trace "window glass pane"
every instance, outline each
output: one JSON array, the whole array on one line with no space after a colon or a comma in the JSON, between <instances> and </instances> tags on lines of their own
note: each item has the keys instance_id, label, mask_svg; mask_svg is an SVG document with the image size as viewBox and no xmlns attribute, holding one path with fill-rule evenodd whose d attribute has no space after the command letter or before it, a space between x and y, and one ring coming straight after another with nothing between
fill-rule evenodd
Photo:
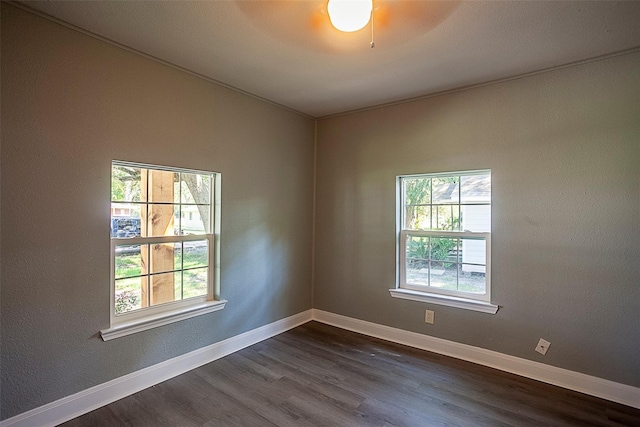
<instances>
[{"instance_id":1,"label":"window glass pane","mask_svg":"<svg viewBox=\"0 0 640 427\"><path fill-rule=\"evenodd\" d=\"M174 298L177 302L178 301L183 299L182 294L183 294L182 285L182 271L175 271L174 274Z\"/></svg>"},{"instance_id":2,"label":"window glass pane","mask_svg":"<svg viewBox=\"0 0 640 427\"><path fill-rule=\"evenodd\" d=\"M136 310L193 297L207 295L209 291L209 241L205 239L184 242L148 243L130 245L125 239L137 237L145 238L211 233L211 194L214 183L214 175L210 173L185 173L152 168L123 166L113 162L112 167L111 209L110 233L112 238L121 239L114 248L115 314L124 314Z\"/></svg>"},{"instance_id":3,"label":"window glass pane","mask_svg":"<svg viewBox=\"0 0 640 427\"><path fill-rule=\"evenodd\" d=\"M208 248L208 240L201 240L199 241L190 241L184 242L183 268L186 269L191 268L204 267L208 266L209 257Z\"/></svg>"},{"instance_id":4,"label":"window glass pane","mask_svg":"<svg viewBox=\"0 0 640 427\"><path fill-rule=\"evenodd\" d=\"M462 240L460 239L455 239L455 244L452 255L449 259L452 261L454 261L458 264L462 262Z\"/></svg>"},{"instance_id":5,"label":"window glass pane","mask_svg":"<svg viewBox=\"0 0 640 427\"><path fill-rule=\"evenodd\" d=\"M407 284L416 285L428 286L429 274L428 261L420 260L409 260L408 258L406 265L406 280L405 278Z\"/></svg>"},{"instance_id":6,"label":"window glass pane","mask_svg":"<svg viewBox=\"0 0 640 427\"><path fill-rule=\"evenodd\" d=\"M461 224L462 230L476 232L491 232L491 205L464 205L460 208L462 213Z\"/></svg>"},{"instance_id":7,"label":"window glass pane","mask_svg":"<svg viewBox=\"0 0 640 427\"><path fill-rule=\"evenodd\" d=\"M179 204L177 205L173 205L174 224L173 222L174 227L173 234L175 235L179 235L184 234L180 232L182 226L181 209Z\"/></svg>"},{"instance_id":8,"label":"window glass pane","mask_svg":"<svg viewBox=\"0 0 640 427\"><path fill-rule=\"evenodd\" d=\"M141 195L141 169L139 168L116 165L112 165L111 182L111 201L128 202L139 202L142 200Z\"/></svg>"},{"instance_id":9,"label":"window glass pane","mask_svg":"<svg viewBox=\"0 0 640 427\"><path fill-rule=\"evenodd\" d=\"M451 177L436 177L432 179L432 204L444 204L459 203L459 179L456 175Z\"/></svg>"},{"instance_id":10,"label":"window glass pane","mask_svg":"<svg viewBox=\"0 0 640 427\"><path fill-rule=\"evenodd\" d=\"M176 200L174 183L179 181L179 173L175 172L149 169L146 180L143 174L142 181L142 186L147 188L147 193L142 195L142 200L155 203L166 203L173 204Z\"/></svg>"},{"instance_id":11,"label":"window glass pane","mask_svg":"<svg viewBox=\"0 0 640 427\"><path fill-rule=\"evenodd\" d=\"M448 290L456 290L457 286L457 272L455 266L456 264L444 262L445 261L430 261L430 286L436 288Z\"/></svg>"},{"instance_id":12,"label":"window glass pane","mask_svg":"<svg viewBox=\"0 0 640 427\"><path fill-rule=\"evenodd\" d=\"M429 250L429 237L408 236L406 244L406 282L412 284L428 286L428 270L429 264L428 260Z\"/></svg>"},{"instance_id":13,"label":"window glass pane","mask_svg":"<svg viewBox=\"0 0 640 427\"><path fill-rule=\"evenodd\" d=\"M115 250L115 276L117 279L127 277L142 275L142 267L143 263L141 255L141 245L116 245Z\"/></svg>"},{"instance_id":14,"label":"window glass pane","mask_svg":"<svg viewBox=\"0 0 640 427\"><path fill-rule=\"evenodd\" d=\"M429 237L408 236L407 240L406 255L407 260L427 260L429 257Z\"/></svg>"},{"instance_id":15,"label":"window glass pane","mask_svg":"<svg viewBox=\"0 0 640 427\"><path fill-rule=\"evenodd\" d=\"M432 207L432 230L460 231L460 210L459 205L439 205Z\"/></svg>"},{"instance_id":16,"label":"window glass pane","mask_svg":"<svg viewBox=\"0 0 640 427\"><path fill-rule=\"evenodd\" d=\"M208 232L209 228L210 208L209 206L195 205L181 205L182 210L180 215L181 219L181 235L198 234L204 234Z\"/></svg>"},{"instance_id":17,"label":"window glass pane","mask_svg":"<svg viewBox=\"0 0 640 427\"><path fill-rule=\"evenodd\" d=\"M431 229L431 206L405 206L405 229L414 230L427 230Z\"/></svg>"},{"instance_id":18,"label":"window glass pane","mask_svg":"<svg viewBox=\"0 0 640 427\"><path fill-rule=\"evenodd\" d=\"M147 228L148 230L148 225L147 221L148 215L148 208L146 204L142 204L140 205L139 206L139 214L138 218L140 219L140 236L143 237L148 237Z\"/></svg>"},{"instance_id":19,"label":"window glass pane","mask_svg":"<svg viewBox=\"0 0 640 427\"><path fill-rule=\"evenodd\" d=\"M441 237L431 237L430 254L430 259L436 261L441 261L456 262L457 242L457 238Z\"/></svg>"},{"instance_id":20,"label":"window glass pane","mask_svg":"<svg viewBox=\"0 0 640 427\"><path fill-rule=\"evenodd\" d=\"M181 203L196 204L202 204L206 205L210 204L211 186L211 175L205 174L181 173Z\"/></svg>"},{"instance_id":21,"label":"window glass pane","mask_svg":"<svg viewBox=\"0 0 640 427\"><path fill-rule=\"evenodd\" d=\"M168 273L155 274L150 276L151 283L150 292L151 306L165 303L175 301L175 287L181 285L175 281L181 278L172 272Z\"/></svg>"},{"instance_id":22,"label":"window glass pane","mask_svg":"<svg viewBox=\"0 0 640 427\"><path fill-rule=\"evenodd\" d=\"M181 268L182 247L180 242L176 242L174 243L152 244L150 246L150 273L156 273L173 271Z\"/></svg>"},{"instance_id":23,"label":"window glass pane","mask_svg":"<svg viewBox=\"0 0 640 427\"><path fill-rule=\"evenodd\" d=\"M401 178L401 190L404 197L404 203L399 213L404 230L440 230L448 232L491 232L491 172L476 174L472 172L468 175L453 173L448 176L439 174L405 178ZM487 262L486 255L486 241L478 236L474 238L464 237L439 237L434 233L427 236L408 236L405 243L406 261L404 268L404 284L428 286L435 292L439 290L486 294L488 286L485 276Z\"/></svg>"},{"instance_id":24,"label":"window glass pane","mask_svg":"<svg viewBox=\"0 0 640 427\"><path fill-rule=\"evenodd\" d=\"M431 191L430 187L431 183L431 178L405 178L403 181L404 201L405 205L418 205L431 203L430 198Z\"/></svg>"},{"instance_id":25,"label":"window glass pane","mask_svg":"<svg viewBox=\"0 0 640 427\"><path fill-rule=\"evenodd\" d=\"M471 271L483 273L485 272L486 258L486 241L478 239L462 239L462 248L461 261L465 264L478 264L478 266L473 266L469 265L465 267L466 271Z\"/></svg>"},{"instance_id":26,"label":"window glass pane","mask_svg":"<svg viewBox=\"0 0 640 427\"><path fill-rule=\"evenodd\" d=\"M475 175L461 176L460 181L461 203L491 203L491 177L490 173L479 175Z\"/></svg>"},{"instance_id":27,"label":"window glass pane","mask_svg":"<svg viewBox=\"0 0 640 427\"><path fill-rule=\"evenodd\" d=\"M486 285L485 266L480 266L464 264L460 265L459 278L459 282L458 286L460 291L481 294L486 293Z\"/></svg>"},{"instance_id":28,"label":"window glass pane","mask_svg":"<svg viewBox=\"0 0 640 427\"><path fill-rule=\"evenodd\" d=\"M141 222L139 214L140 210L140 205L135 206L135 209L130 209L128 204L112 203L112 213L110 229L111 237L122 238L139 237L141 234ZM113 214L114 210L117 213L121 213L128 214L125 216L114 216Z\"/></svg>"},{"instance_id":29,"label":"window glass pane","mask_svg":"<svg viewBox=\"0 0 640 427\"><path fill-rule=\"evenodd\" d=\"M207 294L208 274L208 268L204 268L192 269L183 271L183 299L205 295Z\"/></svg>"},{"instance_id":30,"label":"window glass pane","mask_svg":"<svg viewBox=\"0 0 640 427\"><path fill-rule=\"evenodd\" d=\"M174 204L148 204L146 207L146 218L142 220L142 236L145 237L171 236L175 235L176 229L176 225L174 213Z\"/></svg>"},{"instance_id":31,"label":"window glass pane","mask_svg":"<svg viewBox=\"0 0 640 427\"><path fill-rule=\"evenodd\" d=\"M121 314L142 308L142 290L146 287L147 281L147 277L138 277L134 278L119 279L115 281L115 314Z\"/></svg>"}]
</instances>

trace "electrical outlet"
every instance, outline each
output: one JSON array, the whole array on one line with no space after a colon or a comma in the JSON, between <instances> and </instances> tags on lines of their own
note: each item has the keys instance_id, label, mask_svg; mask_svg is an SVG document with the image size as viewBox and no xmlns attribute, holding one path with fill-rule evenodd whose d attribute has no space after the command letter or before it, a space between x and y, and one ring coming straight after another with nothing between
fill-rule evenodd
<instances>
[{"instance_id":1,"label":"electrical outlet","mask_svg":"<svg viewBox=\"0 0 640 427\"><path fill-rule=\"evenodd\" d=\"M435 316L434 311L430 310L426 310L425 315L425 322L429 324L434 324L434 318Z\"/></svg>"},{"instance_id":2,"label":"electrical outlet","mask_svg":"<svg viewBox=\"0 0 640 427\"><path fill-rule=\"evenodd\" d=\"M535 351L538 352L543 355L547 355L546 354L551 343L547 341L542 338L540 338L540 339L537 346L536 345Z\"/></svg>"}]
</instances>

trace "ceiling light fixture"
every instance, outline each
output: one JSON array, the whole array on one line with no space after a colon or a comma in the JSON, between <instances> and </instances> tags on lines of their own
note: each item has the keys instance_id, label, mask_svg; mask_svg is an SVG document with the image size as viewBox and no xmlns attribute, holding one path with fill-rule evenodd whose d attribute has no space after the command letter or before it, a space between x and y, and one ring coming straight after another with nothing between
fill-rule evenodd
<instances>
[{"instance_id":1,"label":"ceiling light fixture","mask_svg":"<svg viewBox=\"0 0 640 427\"><path fill-rule=\"evenodd\" d=\"M344 32L355 32L365 27L371 18L372 8L372 0L328 0L328 12L332 25L337 29Z\"/></svg>"}]
</instances>

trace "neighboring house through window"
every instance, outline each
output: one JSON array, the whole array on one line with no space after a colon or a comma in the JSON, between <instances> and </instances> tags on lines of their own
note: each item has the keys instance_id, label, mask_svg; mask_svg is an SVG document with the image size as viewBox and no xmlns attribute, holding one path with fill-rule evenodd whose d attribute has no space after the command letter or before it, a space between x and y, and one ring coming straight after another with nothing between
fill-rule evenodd
<instances>
[{"instance_id":1,"label":"neighboring house through window","mask_svg":"<svg viewBox=\"0 0 640 427\"><path fill-rule=\"evenodd\" d=\"M219 274L218 268L220 216L219 207L220 177L217 173L115 161L111 168L111 219L110 223L111 245L111 327L100 332L105 340L217 310L223 309L225 301L218 300Z\"/></svg>"},{"instance_id":2,"label":"neighboring house through window","mask_svg":"<svg viewBox=\"0 0 640 427\"><path fill-rule=\"evenodd\" d=\"M398 281L396 289L389 290L394 297L417 300L493 313L497 312L497 306L491 304L491 170L398 176Z\"/></svg>"}]
</instances>

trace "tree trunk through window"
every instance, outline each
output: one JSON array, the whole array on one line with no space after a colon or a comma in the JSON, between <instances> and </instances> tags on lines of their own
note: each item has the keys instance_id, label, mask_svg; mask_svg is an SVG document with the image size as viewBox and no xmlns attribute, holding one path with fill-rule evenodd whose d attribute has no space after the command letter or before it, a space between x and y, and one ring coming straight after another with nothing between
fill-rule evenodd
<instances>
[{"instance_id":1,"label":"tree trunk through window","mask_svg":"<svg viewBox=\"0 0 640 427\"><path fill-rule=\"evenodd\" d=\"M147 202L148 212L141 212L141 230L143 236L167 236L174 235L174 173L165 171L149 170L141 176L141 189L148 189L148 193L143 190L141 196L142 202ZM142 307L151 306L175 300L174 260L174 243L167 244L159 244L143 245L141 252L143 262L142 269L143 274L151 273L149 284L145 279L142 283ZM154 274L152 273L168 272L163 274Z\"/></svg>"},{"instance_id":2,"label":"tree trunk through window","mask_svg":"<svg viewBox=\"0 0 640 427\"><path fill-rule=\"evenodd\" d=\"M210 230L209 225L210 213L209 215L210 195L210 188L204 181L201 175L199 176L195 174L182 174L182 178L186 184L195 202L198 203L197 209L198 208L205 230Z\"/></svg>"}]
</instances>

